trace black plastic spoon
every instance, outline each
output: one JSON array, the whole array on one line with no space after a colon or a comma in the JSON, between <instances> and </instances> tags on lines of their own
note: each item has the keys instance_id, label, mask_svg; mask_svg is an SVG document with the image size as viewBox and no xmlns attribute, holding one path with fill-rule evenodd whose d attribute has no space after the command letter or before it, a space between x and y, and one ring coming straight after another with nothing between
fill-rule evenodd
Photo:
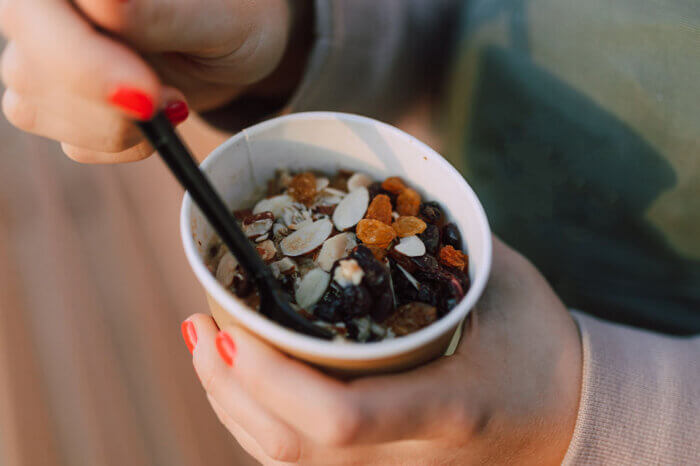
<instances>
[{"instance_id":1,"label":"black plastic spoon","mask_svg":"<svg viewBox=\"0 0 700 466\"><path fill-rule=\"evenodd\" d=\"M159 113L152 120L137 123L143 133L165 162L180 183L190 194L211 225L241 265L252 278L260 295L260 312L281 324L305 334L325 339L332 339L331 332L314 324L296 312L290 304L288 295L255 250L221 199L198 166L183 142L177 134L169 121L163 114Z\"/></svg>"}]
</instances>

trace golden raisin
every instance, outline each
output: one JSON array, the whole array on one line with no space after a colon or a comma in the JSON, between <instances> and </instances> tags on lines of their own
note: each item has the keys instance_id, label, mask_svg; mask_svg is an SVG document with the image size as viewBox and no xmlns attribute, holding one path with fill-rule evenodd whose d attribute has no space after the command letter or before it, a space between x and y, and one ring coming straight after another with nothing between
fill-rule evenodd
<instances>
[{"instance_id":1,"label":"golden raisin","mask_svg":"<svg viewBox=\"0 0 700 466\"><path fill-rule=\"evenodd\" d=\"M365 244L382 248L387 248L396 237L396 233L392 227L385 224L380 221L373 219L363 219L357 224L356 231L357 238L361 240Z\"/></svg>"},{"instance_id":2,"label":"golden raisin","mask_svg":"<svg viewBox=\"0 0 700 466\"><path fill-rule=\"evenodd\" d=\"M439 261L445 265L451 267L456 268L460 270L464 270L468 264L468 256L461 251L456 249L452 246L443 246L439 252Z\"/></svg>"},{"instance_id":3,"label":"golden raisin","mask_svg":"<svg viewBox=\"0 0 700 466\"><path fill-rule=\"evenodd\" d=\"M380 247L369 245L368 248L372 253L373 255L378 261L383 262L388 252L388 250L384 247Z\"/></svg>"},{"instance_id":4,"label":"golden raisin","mask_svg":"<svg viewBox=\"0 0 700 466\"><path fill-rule=\"evenodd\" d=\"M393 194L398 194L406 188L404 183L401 178L397 177L390 177L382 182L381 187L385 190Z\"/></svg>"},{"instance_id":5,"label":"golden raisin","mask_svg":"<svg viewBox=\"0 0 700 466\"><path fill-rule=\"evenodd\" d=\"M391 225L399 237L406 237L416 235L422 233L427 227L426 223L418 217L410 216L401 216Z\"/></svg>"},{"instance_id":6,"label":"golden raisin","mask_svg":"<svg viewBox=\"0 0 700 466\"><path fill-rule=\"evenodd\" d=\"M418 215L421 202L421 196L414 190L410 188L406 188L398 194L397 201L397 211L400 215L411 216Z\"/></svg>"},{"instance_id":7,"label":"golden raisin","mask_svg":"<svg viewBox=\"0 0 700 466\"><path fill-rule=\"evenodd\" d=\"M390 197L384 194L380 194L375 196L368 208L365 219L374 219L391 226L392 218L392 207Z\"/></svg>"},{"instance_id":8,"label":"golden raisin","mask_svg":"<svg viewBox=\"0 0 700 466\"><path fill-rule=\"evenodd\" d=\"M288 194L295 200L308 206L313 202L317 194L316 187L316 179L313 173L308 172L304 172L293 177L289 185Z\"/></svg>"}]
</instances>

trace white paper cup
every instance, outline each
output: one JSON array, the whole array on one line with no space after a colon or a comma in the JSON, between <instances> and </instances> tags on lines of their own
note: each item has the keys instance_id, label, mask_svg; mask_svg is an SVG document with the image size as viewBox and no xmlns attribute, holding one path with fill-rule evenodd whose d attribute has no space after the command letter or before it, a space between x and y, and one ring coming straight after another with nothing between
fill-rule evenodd
<instances>
[{"instance_id":1,"label":"white paper cup","mask_svg":"<svg viewBox=\"0 0 700 466\"><path fill-rule=\"evenodd\" d=\"M205 266L203 259L214 233L188 194L184 197L181 213L181 232L186 256L199 281L205 289L212 314L220 326L231 324L239 325L286 353L335 373L364 374L395 371L417 366L444 354L457 329L482 294L490 272L492 252L491 235L486 215L476 195L463 178L447 161L427 146L411 136L389 125L361 116L327 112L289 114L258 124L235 135L212 152L201 165L231 210L248 207L263 195L267 180L274 176L276 168L285 168L294 171L312 169L332 173L341 168L364 172L379 181L389 176L399 176L428 200L438 201L461 232L470 258L469 273L472 284L464 299L443 318L423 329L407 336L373 343L337 343L314 338L286 329L246 306L218 283Z\"/></svg>"}]
</instances>

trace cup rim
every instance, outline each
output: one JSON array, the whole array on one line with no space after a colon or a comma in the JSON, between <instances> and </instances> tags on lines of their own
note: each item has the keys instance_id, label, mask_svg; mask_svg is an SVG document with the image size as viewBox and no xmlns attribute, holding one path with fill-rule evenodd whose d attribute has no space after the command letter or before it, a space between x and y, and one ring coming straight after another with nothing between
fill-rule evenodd
<instances>
[{"instance_id":1,"label":"cup rim","mask_svg":"<svg viewBox=\"0 0 700 466\"><path fill-rule=\"evenodd\" d=\"M226 155L229 148L241 140L288 120L339 120L377 125L418 147L423 155L446 171L451 181L461 186L465 196L465 201L473 204L477 213L475 220L484 246L482 266L476 274L466 295L457 306L439 320L414 333L398 338L369 343L342 343L314 338L289 329L246 307L239 299L222 287L206 267L198 252L193 235L190 215L194 205L189 192L185 194L182 204L180 218L180 230L186 257L197 278L212 298L246 327L258 335L283 347L288 347L313 356L343 360L367 360L390 357L406 353L430 343L455 327L467 316L483 292L490 274L492 259L492 249L491 232L486 214L474 191L454 167L434 150L414 137L388 124L363 116L337 112L305 112L280 116L257 124L234 135L212 151L199 166L204 170Z\"/></svg>"}]
</instances>

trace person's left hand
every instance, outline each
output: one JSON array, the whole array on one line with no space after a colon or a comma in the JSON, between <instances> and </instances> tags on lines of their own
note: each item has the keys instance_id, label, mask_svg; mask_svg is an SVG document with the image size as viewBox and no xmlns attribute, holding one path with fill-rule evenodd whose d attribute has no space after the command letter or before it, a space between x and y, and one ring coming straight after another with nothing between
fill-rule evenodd
<instances>
[{"instance_id":1,"label":"person's left hand","mask_svg":"<svg viewBox=\"0 0 700 466\"><path fill-rule=\"evenodd\" d=\"M264 464L290 463L307 465L376 464L380 465L401 464L560 464L573 434L579 397L581 374L581 341L574 321L538 271L518 254L495 239L493 271L487 290L472 314L457 352L413 371L346 382L337 381L304 364L287 357L240 328L230 327L219 331L212 318L198 313L183 323L183 335L193 353L194 365L212 406L222 423L251 455Z\"/></svg>"}]
</instances>

